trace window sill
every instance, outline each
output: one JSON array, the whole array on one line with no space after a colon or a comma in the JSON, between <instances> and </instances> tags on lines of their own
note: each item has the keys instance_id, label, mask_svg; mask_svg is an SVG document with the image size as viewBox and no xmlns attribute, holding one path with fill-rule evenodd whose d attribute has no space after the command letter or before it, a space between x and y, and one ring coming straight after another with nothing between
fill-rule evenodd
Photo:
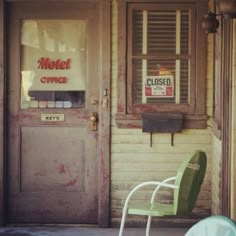
<instances>
[{"instance_id":1,"label":"window sill","mask_svg":"<svg viewBox=\"0 0 236 236\"><path fill-rule=\"evenodd\" d=\"M142 121L141 114L121 114L117 113L115 117L117 127L120 128L142 128ZM184 115L183 126L184 129L205 129L207 124L208 116L206 115Z\"/></svg>"}]
</instances>

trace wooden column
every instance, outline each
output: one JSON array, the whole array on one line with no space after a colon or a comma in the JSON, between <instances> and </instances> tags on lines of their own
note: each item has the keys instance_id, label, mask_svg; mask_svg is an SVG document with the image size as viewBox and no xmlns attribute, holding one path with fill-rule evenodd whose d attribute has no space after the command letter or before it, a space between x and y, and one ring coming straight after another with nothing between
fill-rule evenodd
<instances>
[{"instance_id":1,"label":"wooden column","mask_svg":"<svg viewBox=\"0 0 236 236\"><path fill-rule=\"evenodd\" d=\"M222 198L222 204L221 206L222 214L230 218L230 204L231 188L230 184L231 180L231 131L232 124L231 126L232 113L231 109L232 105L232 62L232 56L233 24L232 20L227 19L223 20L222 39L222 59L221 63L222 67L222 105L223 103L222 110L222 180L221 184Z\"/></svg>"},{"instance_id":2,"label":"wooden column","mask_svg":"<svg viewBox=\"0 0 236 236\"><path fill-rule=\"evenodd\" d=\"M110 206L109 202L110 198L110 125L106 125L110 123L110 101L111 97L110 78L110 44L111 40L110 36L111 28L111 0L102 0L101 7L101 42L100 40L102 50L101 51L101 59L102 63L101 68L102 75L101 98L102 104L100 113L101 119L104 123L100 124L100 127L102 130L100 137L101 138L99 150L100 150L99 157L99 177L100 177L98 186L99 192L99 202L98 223L100 227L108 227L110 218Z\"/></svg>"},{"instance_id":3,"label":"wooden column","mask_svg":"<svg viewBox=\"0 0 236 236\"><path fill-rule=\"evenodd\" d=\"M4 78L5 73L4 52L4 4L4 0L0 0L0 225L1 227L4 223L4 215L5 197L4 174L4 145Z\"/></svg>"}]
</instances>

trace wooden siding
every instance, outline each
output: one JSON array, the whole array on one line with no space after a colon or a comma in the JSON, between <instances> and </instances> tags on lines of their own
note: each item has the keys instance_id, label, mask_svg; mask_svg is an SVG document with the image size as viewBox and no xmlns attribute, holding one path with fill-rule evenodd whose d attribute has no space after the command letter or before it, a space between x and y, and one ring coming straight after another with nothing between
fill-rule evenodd
<instances>
[{"instance_id":1,"label":"wooden siding","mask_svg":"<svg viewBox=\"0 0 236 236\"><path fill-rule=\"evenodd\" d=\"M193 212L202 215L210 214L211 196L211 168L211 136L208 130L187 130L175 135L173 148L170 142L170 134L153 134L153 142L152 147L150 147L149 138L149 134L143 134L141 130L135 129L126 129L122 130L114 127L112 130L112 152L111 185L112 220L114 224L120 220L121 209L124 204L125 199L131 189L136 185L144 181L153 180L159 181L171 176L175 176L178 169L183 159L193 154L193 151L199 149L206 151L208 158L208 166L207 173L204 184L195 208ZM161 193L160 199L164 202L168 202L172 201L171 191L163 190ZM134 201L137 202L150 197L149 192L140 191L140 193L135 197Z\"/></svg>"},{"instance_id":2,"label":"wooden siding","mask_svg":"<svg viewBox=\"0 0 236 236\"><path fill-rule=\"evenodd\" d=\"M117 16L118 12L117 5L117 1L113 0L112 3L112 90L111 94L112 98L111 131L112 135L111 146L111 221L112 225L119 225L121 217L121 211L128 193L135 185L148 180L162 180L167 177L174 176L176 173L180 164L184 158L192 155L195 150L200 149L206 151L208 159L208 164L206 177L195 208L192 215L184 218L174 218L156 219L156 223L160 222L164 223L169 222L181 224L182 223L193 223L193 218L202 217L211 214L211 178L212 140L211 129L187 129L180 133L174 135L174 146L171 146L171 134L153 134L153 140L152 147L150 147L150 135L146 133L142 133L142 129L119 129L116 124L115 118L117 102L117 76L118 72L117 59L117 46L118 42L117 27ZM207 107L208 115L212 116L212 69L210 66L207 76L207 99L208 97ZM172 201L172 196L170 191L164 189L161 192L160 200L167 202ZM145 218L141 217L132 216L127 219L133 225L144 222ZM133 200L137 202L148 198L148 189L147 192L141 191ZM211 39L208 40L212 43Z\"/></svg>"}]
</instances>

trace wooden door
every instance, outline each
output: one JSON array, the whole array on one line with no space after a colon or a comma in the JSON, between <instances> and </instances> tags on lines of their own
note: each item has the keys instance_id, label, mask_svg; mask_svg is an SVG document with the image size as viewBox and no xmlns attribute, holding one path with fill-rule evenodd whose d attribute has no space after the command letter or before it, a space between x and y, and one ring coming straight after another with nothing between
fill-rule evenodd
<instances>
[{"instance_id":1,"label":"wooden door","mask_svg":"<svg viewBox=\"0 0 236 236\"><path fill-rule=\"evenodd\" d=\"M13 2L8 4L7 20L9 29L7 46L8 59L7 63L8 73L8 117L7 172L8 186L7 223L83 223L96 224L98 220L98 164L99 130L98 123L103 121L98 117L100 107L99 98L100 76L99 64L101 64L99 55L100 39L98 9L98 1L61 1L30 1L26 2Z\"/></svg>"}]
</instances>

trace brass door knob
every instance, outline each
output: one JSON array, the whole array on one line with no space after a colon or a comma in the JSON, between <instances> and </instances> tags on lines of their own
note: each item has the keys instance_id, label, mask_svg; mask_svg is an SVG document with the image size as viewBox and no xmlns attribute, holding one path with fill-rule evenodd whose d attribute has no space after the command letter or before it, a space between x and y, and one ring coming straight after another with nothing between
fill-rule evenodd
<instances>
[{"instance_id":1,"label":"brass door knob","mask_svg":"<svg viewBox=\"0 0 236 236\"><path fill-rule=\"evenodd\" d=\"M91 115L90 119L91 121L90 127L92 131L96 131L97 129L98 115L96 112L93 112Z\"/></svg>"},{"instance_id":2,"label":"brass door knob","mask_svg":"<svg viewBox=\"0 0 236 236\"><path fill-rule=\"evenodd\" d=\"M97 115L95 115L94 112L91 116L91 118L90 118L92 122L96 122L97 120Z\"/></svg>"}]
</instances>

